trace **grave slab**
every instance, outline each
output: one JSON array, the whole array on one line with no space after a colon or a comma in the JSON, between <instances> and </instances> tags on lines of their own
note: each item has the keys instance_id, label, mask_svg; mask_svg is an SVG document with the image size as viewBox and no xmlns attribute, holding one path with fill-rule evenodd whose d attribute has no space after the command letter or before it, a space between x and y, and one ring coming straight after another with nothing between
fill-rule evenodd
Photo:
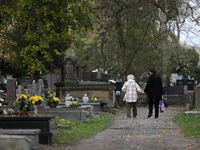
<instances>
[{"instance_id":1,"label":"grave slab","mask_svg":"<svg viewBox=\"0 0 200 150\"><path fill-rule=\"evenodd\" d=\"M39 129L1 129L0 131L0 135L13 135L22 136L26 136L30 141L30 146L32 150L34 149L35 150L39 149L42 146L40 145L39 144L39 133L42 131Z\"/></svg>"},{"instance_id":2,"label":"grave slab","mask_svg":"<svg viewBox=\"0 0 200 150\"><path fill-rule=\"evenodd\" d=\"M194 114L199 114L200 112L200 111L185 111L185 115Z\"/></svg>"},{"instance_id":3,"label":"grave slab","mask_svg":"<svg viewBox=\"0 0 200 150\"><path fill-rule=\"evenodd\" d=\"M56 117L54 116L32 116L28 117L0 117L0 128L5 129L39 129L42 131L39 134L39 143L42 144L46 144L51 145L52 143L52 138L53 134L50 129L50 125L51 119L53 119Z\"/></svg>"},{"instance_id":4,"label":"grave slab","mask_svg":"<svg viewBox=\"0 0 200 150\"><path fill-rule=\"evenodd\" d=\"M3 150L30 150L31 148L31 142L26 136L10 135L0 135L0 149Z\"/></svg>"}]
</instances>

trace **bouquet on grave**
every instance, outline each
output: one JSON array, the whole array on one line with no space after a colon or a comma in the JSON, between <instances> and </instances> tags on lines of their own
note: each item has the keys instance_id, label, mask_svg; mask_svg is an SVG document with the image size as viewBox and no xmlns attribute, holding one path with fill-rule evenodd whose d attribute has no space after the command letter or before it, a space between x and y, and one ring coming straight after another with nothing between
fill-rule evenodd
<instances>
[{"instance_id":1,"label":"bouquet on grave","mask_svg":"<svg viewBox=\"0 0 200 150\"><path fill-rule=\"evenodd\" d=\"M47 100L47 104L50 106L51 105L57 106L56 105L61 102L59 98L57 97L56 96L56 92L52 91L54 90L49 89L49 91L48 89L45 95L47 96L45 96Z\"/></svg>"},{"instance_id":2,"label":"bouquet on grave","mask_svg":"<svg viewBox=\"0 0 200 150\"><path fill-rule=\"evenodd\" d=\"M0 103L2 103L7 100L7 94L3 91L5 90L0 90Z\"/></svg>"},{"instance_id":3,"label":"bouquet on grave","mask_svg":"<svg viewBox=\"0 0 200 150\"><path fill-rule=\"evenodd\" d=\"M36 95L31 97L30 96L29 100L33 106L34 109L36 107L34 106L39 106L43 103L41 102L45 102L44 101L41 96Z\"/></svg>"},{"instance_id":4,"label":"bouquet on grave","mask_svg":"<svg viewBox=\"0 0 200 150\"><path fill-rule=\"evenodd\" d=\"M19 98L17 97L15 102L14 103L15 106L19 106L20 111L25 112L30 110L31 102L29 101L30 95L22 94Z\"/></svg>"}]
</instances>

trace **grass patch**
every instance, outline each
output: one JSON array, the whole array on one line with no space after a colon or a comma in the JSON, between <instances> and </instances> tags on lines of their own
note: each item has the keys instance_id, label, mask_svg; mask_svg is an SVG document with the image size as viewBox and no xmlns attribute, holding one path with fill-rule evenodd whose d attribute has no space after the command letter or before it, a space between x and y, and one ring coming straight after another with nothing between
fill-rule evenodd
<instances>
[{"instance_id":1,"label":"grass patch","mask_svg":"<svg viewBox=\"0 0 200 150\"><path fill-rule=\"evenodd\" d=\"M98 132L103 130L111 125L113 121L114 117L114 115L109 113L101 112L100 114L100 118L92 118L90 119L90 123L83 123L74 121L70 121L56 117L56 121L58 125L58 127L59 135L54 137L53 138L53 143L59 143L74 144L78 143L79 139L81 139L92 138L94 134Z\"/></svg>"},{"instance_id":2,"label":"grass patch","mask_svg":"<svg viewBox=\"0 0 200 150\"><path fill-rule=\"evenodd\" d=\"M187 105L183 104L181 105L170 105L170 107L185 107Z\"/></svg>"},{"instance_id":3,"label":"grass patch","mask_svg":"<svg viewBox=\"0 0 200 150\"><path fill-rule=\"evenodd\" d=\"M115 109L119 110L123 112L126 112L126 109L124 108L117 108Z\"/></svg>"},{"instance_id":4,"label":"grass patch","mask_svg":"<svg viewBox=\"0 0 200 150\"><path fill-rule=\"evenodd\" d=\"M193 114L185 115L183 111L182 113L178 113L177 115L173 117L173 121L180 126L181 129L183 130L185 137L190 138L200 138L200 114Z\"/></svg>"}]
</instances>

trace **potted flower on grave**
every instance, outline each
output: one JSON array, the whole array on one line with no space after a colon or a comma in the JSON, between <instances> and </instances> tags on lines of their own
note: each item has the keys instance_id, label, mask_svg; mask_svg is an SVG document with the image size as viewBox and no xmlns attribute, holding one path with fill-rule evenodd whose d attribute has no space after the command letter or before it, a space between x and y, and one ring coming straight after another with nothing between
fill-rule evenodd
<instances>
[{"instance_id":1,"label":"potted flower on grave","mask_svg":"<svg viewBox=\"0 0 200 150\"><path fill-rule=\"evenodd\" d=\"M33 106L34 109L35 107L36 106L41 106L42 102L44 102L43 98L40 96L37 95L30 97L29 100Z\"/></svg>"},{"instance_id":2,"label":"potted flower on grave","mask_svg":"<svg viewBox=\"0 0 200 150\"><path fill-rule=\"evenodd\" d=\"M5 104L7 99L7 94L3 91L5 90L0 90L0 100L1 106Z\"/></svg>"},{"instance_id":3,"label":"potted flower on grave","mask_svg":"<svg viewBox=\"0 0 200 150\"><path fill-rule=\"evenodd\" d=\"M28 113L29 109L30 111L31 102L29 101L30 95L22 94L18 99L18 96L14 104L15 106L19 106L20 112L20 116L29 116Z\"/></svg>"},{"instance_id":4,"label":"potted flower on grave","mask_svg":"<svg viewBox=\"0 0 200 150\"><path fill-rule=\"evenodd\" d=\"M54 108L56 108L57 104L61 102L59 98L57 97L50 97L47 101L49 107Z\"/></svg>"},{"instance_id":5,"label":"potted flower on grave","mask_svg":"<svg viewBox=\"0 0 200 150\"><path fill-rule=\"evenodd\" d=\"M1 107L0 110L0 115L3 115L3 107Z\"/></svg>"},{"instance_id":6,"label":"potted flower on grave","mask_svg":"<svg viewBox=\"0 0 200 150\"><path fill-rule=\"evenodd\" d=\"M78 104L80 103L76 100L75 100L68 106L73 107L80 107L81 105L82 104Z\"/></svg>"},{"instance_id":7,"label":"potted flower on grave","mask_svg":"<svg viewBox=\"0 0 200 150\"><path fill-rule=\"evenodd\" d=\"M99 99L95 97L91 97L90 103L91 102L97 102L98 100Z\"/></svg>"},{"instance_id":8,"label":"potted flower on grave","mask_svg":"<svg viewBox=\"0 0 200 150\"><path fill-rule=\"evenodd\" d=\"M49 89L45 89L44 91L45 97L45 102L49 107L54 108L58 105L57 104L61 102L59 98L57 97L56 96L56 92L52 91L54 90Z\"/></svg>"},{"instance_id":9,"label":"potted flower on grave","mask_svg":"<svg viewBox=\"0 0 200 150\"><path fill-rule=\"evenodd\" d=\"M117 81L111 80L109 80L110 86L113 87L115 86L116 82Z\"/></svg>"},{"instance_id":10,"label":"potted flower on grave","mask_svg":"<svg viewBox=\"0 0 200 150\"><path fill-rule=\"evenodd\" d=\"M47 105L52 108L54 108L58 105L57 104L61 102L59 98L57 97L56 96L56 92L52 91L54 90L49 89L49 91L48 89L45 95L46 100L47 98Z\"/></svg>"}]
</instances>

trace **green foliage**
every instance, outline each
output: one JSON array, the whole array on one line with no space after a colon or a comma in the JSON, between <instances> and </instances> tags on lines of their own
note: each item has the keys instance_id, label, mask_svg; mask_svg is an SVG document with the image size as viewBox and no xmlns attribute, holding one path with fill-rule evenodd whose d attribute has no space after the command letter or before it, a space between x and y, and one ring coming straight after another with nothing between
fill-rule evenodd
<instances>
[{"instance_id":1,"label":"green foliage","mask_svg":"<svg viewBox=\"0 0 200 150\"><path fill-rule=\"evenodd\" d=\"M100 118L90 118L90 123L84 123L73 121L69 121L64 119L56 118L56 121L58 125L59 135L55 137L53 137L53 143L69 143L67 144L73 143L77 143L79 139L90 138L92 138L94 134L98 132L103 130L112 124L113 118L114 118L112 114L101 112Z\"/></svg>"},{"instance_id":2,"label":"green foliage","mask_svg":"<svg viewBox=\"0 0 200 150\"><path fill-rule=\"evenodd\" d=\"M89 72L93 70L98 68L102 68L101 65L102 59L101 54L99 50L96 45L97 45L97 42L95 40L93 35L94 33L93 31L87 32L83 31L78 35L77 34L76 39L79 43L79 46L77 47L75 51L78 58L78 63L82 64L81 65L81 68L82 72Z\"/></svg>"},{"instance_id":3,"label":"green foliage","mask_svg":"<svg viewBox=\"0 0 200 150\"><path fill-rule=\"evenodd\" d=\"M170 51L169 56L169 65L171 66L170 68L172 73L178 73L180 75L184 75L192 77L195 77L196 73L196 71L195 70L198 64L199 60L199 55L194 48L190 49L183 48L182 46L176 46Z\"/></svg>"},{"instance_id":4,"label":"green foliage","mask_svg":"<svg viewBox=\"0 0 200 150\"><path fill-rule=\"evenodd\" d=\"M10 39L12 42L10 49L12 53L12 60L22 67L26 68L28 74L35 74L39 75L47 71L53 71L57 67L59 67L62 63L62 59L65 54L66 49L69 47L74 40L75 34L79 32L83 28L87 30L91 28L92 24L89 15L92 11L90 4L88 0L82 1L77 1L71 0L67 1L59 0L29 0L11 1L7 0L7 4L0 8L1 14L5 19L4 21L9 24L7 25L13 27L6 31L6 38Z\"/></svg>"},{"instance_id":5,"label":"green foliage","mask_svg":"<svg viewBox=\"0 0 200 150\"><path fill-rule=\"evenodd\" d=\"M200 138L200 118L199 120L200 114L196 114L184 115L184 113L185 112L177 114L174 118L173 116L173 121L180 126L183 131L185 136L189 138Z\"/></svg>"}]
</instances>

